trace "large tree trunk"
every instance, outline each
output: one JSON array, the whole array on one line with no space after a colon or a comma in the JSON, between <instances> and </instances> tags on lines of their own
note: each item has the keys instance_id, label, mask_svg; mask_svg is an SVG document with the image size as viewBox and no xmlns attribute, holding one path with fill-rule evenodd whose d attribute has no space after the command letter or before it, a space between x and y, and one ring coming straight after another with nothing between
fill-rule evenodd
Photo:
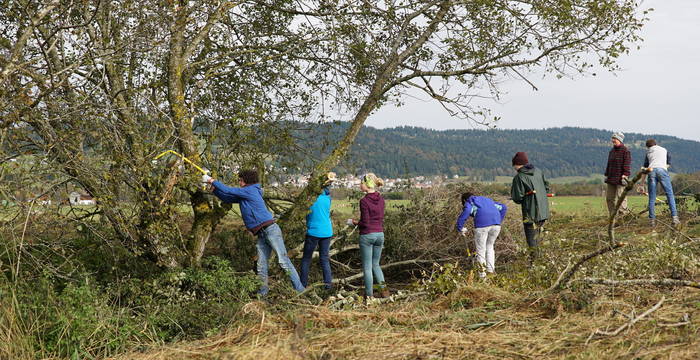
<instances>
[{"instance_id":1,"label":"large tree trunk","mask_svg":"<svg viewBox=\"0 0 700 360\"><path fill-rule=\"evenodd\" d=\"M384 95L395 85L390 81L402 63L419 49L435 33L437 26L446 15L451 3L450 1L442 1L430 24L426 27L425 31L403 50L399 52L398 46L399 42L393 47L393 51L387 55L384 64L380 67L369 93L358 110L343 138L328 156L316 165L310 177L308 185L304 189L296 198L294 206L287 211L282 218L282 222L301 222L313 200L321 190L325 174L338 164L346 155L371 112L376 109Z\"/></svg>"}]
</instances>

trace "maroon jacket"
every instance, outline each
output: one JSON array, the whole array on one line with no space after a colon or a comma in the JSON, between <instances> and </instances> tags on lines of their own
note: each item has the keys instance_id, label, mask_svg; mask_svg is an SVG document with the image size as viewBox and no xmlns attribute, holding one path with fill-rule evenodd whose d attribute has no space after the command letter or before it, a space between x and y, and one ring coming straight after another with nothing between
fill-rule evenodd
<instances>
[{"instance_id":1,"label":"maroon jacket","mask_svg":"<svg viewBox=\"0 0 700 360\"><path fill-rule=\"evenodd\" d=\"M616 185L623 185L621 180L623 175L630 176L631 153L624 145L617 147L613 146L609 153L608 161L605 173L606 178L605 183Z\"/></svg>"},{"instance_id":2,"label":"maroon jacket","mask_svg":"<svg viewBox=\"0 0 700 360\"><path fill-rule=\"evenodd\" d=\"M360 235L378 232L383 232L383 224L385 204L383 197L377 192L366 194L360 201L360 220L358 224L359 226Z\"/></svg>"}]
</instances>

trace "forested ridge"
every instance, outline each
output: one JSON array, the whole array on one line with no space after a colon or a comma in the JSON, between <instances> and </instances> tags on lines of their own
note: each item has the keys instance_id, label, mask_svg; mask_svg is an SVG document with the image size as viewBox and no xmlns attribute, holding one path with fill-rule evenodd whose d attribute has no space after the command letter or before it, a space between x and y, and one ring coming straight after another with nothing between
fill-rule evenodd
<instances>
[{"instance_id":1,"label":"forested ridge","mask_svg":"<svg viewBox=\"0 0 700 360\"><path fill-rule=\"evenodd\" d=\"M512 175L511 158L516 151L526 151L532 163L544 170L548 177L571 176L585 176L604 173L610 144L611 131L587 128L569 127L529 130L479 129L457 130L434 130L408 126L380 129L365 126L361 130L356 142L352 147L350 155L338 170L353 173L371 171L386 177L447 174L468 175L480 180L491 180L495 175ZM625 143L632 153L632 169L642 167L645 155L645 139L653 138L670 152L673 172L688 173L700 170L700 142L663 135L626 133ZM341 122L317 127L300 135L304 143L330 131L332 139L337 139L350 124ZM322 149L324 144L316 144L316 149Z\"/></svg>"}]
</instances>

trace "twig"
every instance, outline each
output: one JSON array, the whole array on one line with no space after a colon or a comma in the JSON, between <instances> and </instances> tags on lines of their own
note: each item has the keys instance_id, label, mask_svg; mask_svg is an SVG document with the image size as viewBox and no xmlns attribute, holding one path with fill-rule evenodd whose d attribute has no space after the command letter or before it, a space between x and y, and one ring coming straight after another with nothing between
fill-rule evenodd
<instances>
[{"instance_id":1,"label":"twig","mask_svg":"<svg viewBox=\"0 0 700 360\"><path fill-rule=\"evenodd\" d=\"M426 263L435 263L445 261L452 260L452 258L442 258L444 259L429 260L415 259L390 263L379 267L383 270L392 267L403 265L410 265L408 264L416 265ZM360 273L340 279L333 279L332 283L343 283L347 282L363 277L363 273Z\"/></svg>"},{"instance_id":2,"label":"twig","mask_svg":"<svg viewBox=\"0 0 700 360\"><path fill-rule=\"evenodd\" d=\"M665 327L679 327L691 324L690 318L688 313L685 313L683 316L682 321L676 323L666 324L658 324L658 326Z\"/></svg>"},{"instance_id":3,"label":"twig","mask_svg":"<svg viewBox=\"0 0 700 360\"><path fill-rule=\"evenodd\" d=\"M569 264L560 275L553 285L544 292L548 293L562 290L568 283L573 275L579 268L582 264L593 258L611 251L626 245L623 243L619 242L611 246L607 246L584 256L575 263L573 265Z\"/></svg>"},{"instance_id":4,"label":"twig","mask_svg":"<svg viewBox=\"0 0 700 360\"><path fill-rule=\"evenodd\" d=\"M358 227L356 226L351 227L346 225L343 229L339 231L337 235L331 239L329 247L332 248L335 243L340 240L348 237L352 235ZM329 256L337 255L337 254L345 251L354 249L359 248L359 244L352 244L354 245L349 245L340 249L334 249L330 251ZM298 259L303 257L304 242L303 242L293 249L288 252L296 254L293 257ZM312 259L318 257L319 253L315 250L313 256L312 254Z\"/></svg>"},{"instance_id":5,"label":"twig","mask_svg":"<svg viewBox=\"0 0 700 360\"><path fill-rule=\"evenodd\" d=\"M599 329L597 329L590 335L586 341L587 345L591 339L597 335L608 336L615 336L625 329L630 327L640 320L647 316L658 309L662 304L665 300L665 296L662 296L661 300L655 305L637 317L624 324L612 332L603 331Z\"/></svg>"},{"instance_id":6,"label":"twig","mask_svg":"<svg viewBox=\"0 0 700 360\"><path fill-rule=\"evenodd\" d=\"M611 285L615 286L624 285L644 285L667 286L683 286L696 288L700 289L700 282L695 281L671 279L640 279L618 280L585 277L577 280L583 282L592 284Z\"/></svg>"},{"instance_id":7,"label":"twig","mask_svg":"<svg viewBox=\"0 0 700 360\"><path fill-rule=\"evenodd\" d=\"M469 325L465 326L466 329L471 330L475 330L486 327L491 327L503 322L503 320L498 320L500 321L490 321L479 323Z\"/></svg>"}]
</instances>

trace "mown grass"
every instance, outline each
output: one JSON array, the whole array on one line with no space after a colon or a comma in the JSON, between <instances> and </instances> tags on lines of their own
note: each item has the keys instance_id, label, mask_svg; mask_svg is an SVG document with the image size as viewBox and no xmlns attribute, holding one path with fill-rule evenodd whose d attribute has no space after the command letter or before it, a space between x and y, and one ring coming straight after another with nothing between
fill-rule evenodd
<instances>
[{"instance_id":1,"label":"mown grass","mask_svg":"<svg viewBox=\"0 0 700 360\"><path fill-rule=\"evenodd\" d=\"M497 275L482 283L476 279L465 257L456 266L422 267L425 273L413 272L414 285L401 284L401 290L414 294L389 303L338 307L328 293L312 292L297 298L288 290L260 302L240 295L243 301L227 303L221 300L233 297L241 286L230 281L240 275L225 265L212 272L195 270L186 274L174 273L165 278L125 283L114 287L134 302L132 311L148 319L113 314L117 307L106 307L105 293L89 284L88 278L71 292L63 290L60 297L48 297L44 302L62 304L65 314L44 313L45 318L57 317L57 345L85 351L70 352L46 349L38 354L60 354L77 358L120 353L119 359L377 359L552 358L556 359L647 358L696 359L700 353L700 330L695 319L700 318L700 290L689 288L632 287L587 285L577 281L585 276L611 278L661 278L700 279L699 240L688 240L700 235L700 221L695 207L686 207L680 229L663 226L651 229L643 211L646 197L632 197L629 202L634 215L620 219L616 237L628 246L590 261L580 269L570 287L558 294L543 293L569 263L607 243L606 209L604 197L557 197L550 199L555 214L547 224L539 260L530 268L522 238L513 256L497 259ZM42 323L21 323L21 314L12 311L27 307L9 297L0 299L5 314L0 322L1 338L17 359L36 356L33 334ZM596 329L613 330L653 306L665 295L667 301L655 312L618 335L589 338ZM351 217L357 200L333 201L335 218ZM407 200L387 201L390 216L413 204ZM193 342L162 343L184 338L196 328L199 335L213 335ZM277 274L272 281L275 289L288 287L286 278ZM501 233L520 237L521 227L514 225ZM517 216L519 208L511 203L511 215ZM105 343L114 343L115 349L91 350L106 347ZM659 214L667 216L665 205L659 205ZM234 213L229 215L234 226L239 225ZM400 288L389 279L393 292ZM208 298L223 289L223 296ZM127 332L111 335L115 328ZM692 322L678 326L686 317ZM451 239L430 239L436 243ZM116 335L129 339L120 342ZM345 290L356 291L350 284Z\"/></svg>"},{"instance_id":2,"label":"mown grass","mask_svg":"<svg viewBox=\"0 0 700 360\"><path fill-rule=\"evenodd\" d=\"M455 359L697 359L700 355L700 327L694 319L700 318L700 290L692 288L667 288L651 286L613 286L587 285L579 281L585 276L616 279L635 278L677 278L698 280L700 276L700 239L692 240L692 233L700 223L696 212L683 212L684 225L677 229L662 225L654 229L649 227L645 214L636 214L644 208L645 197L632 197L629 202L634 215L620 219L616 232L618 240L626 242L628 246L589 261L579 270L570 286L559 294L544 292L567 264L607 243L606 207L603 197L553 198L553 208L557 213L548 224L541 249L542 255L532 268L528 266L523 246L518 257L506 262L497 260L497 275L484 282L478 281L467 267L459 271L434 268L430 281L418 282L406 291L422 294L387 303L336 308L332 297L320 303L307 297L281 299L271 302L250 302L239 312L228 331L210 338L139 353L129 353L118 359ZM597 330L613 331L659 302L663 296L665 301L660 308L615 336L592 335Z\"/></svg>"}]
</instances>

